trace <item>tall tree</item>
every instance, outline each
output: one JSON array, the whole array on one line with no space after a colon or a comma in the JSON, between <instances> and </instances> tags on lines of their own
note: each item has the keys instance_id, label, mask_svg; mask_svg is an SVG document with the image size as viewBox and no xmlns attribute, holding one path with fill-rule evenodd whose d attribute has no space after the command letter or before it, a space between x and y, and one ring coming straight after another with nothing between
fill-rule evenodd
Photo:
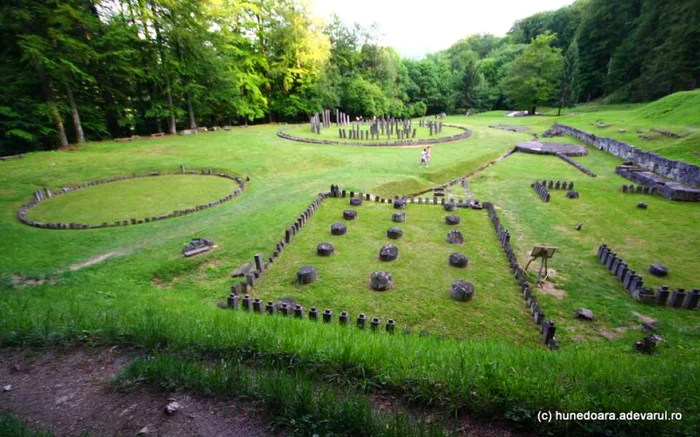
<instances>
[{"instance_id":1,"label":"tall tree","mask_svg":"<svg viewBox=\"0 0 700 437\"><path fill-rule=\"evenodd\" d=\"M578 101L580 90L580 70L579 51L577 42L575 39L569 46L564 55L563 70L561 78L557 101L558 113L556 114L560 116L562 107L569 107L575 105Z\"/></svg>"},{"instance_id":2,"label":"tall tree","mask_svg":"<svg viewBox=\"0 0 700 437\"><path fill-rule=\"evenodd\" d=\"M535 114L537 106L549 103L555 95L562 71L563 61L561 50L552 46L556 38L553 34L545 33L534 38L518 57L513 62L504 89L507 100L515 107L527 108L531 114Z\"/></svg>"}]
</instances>

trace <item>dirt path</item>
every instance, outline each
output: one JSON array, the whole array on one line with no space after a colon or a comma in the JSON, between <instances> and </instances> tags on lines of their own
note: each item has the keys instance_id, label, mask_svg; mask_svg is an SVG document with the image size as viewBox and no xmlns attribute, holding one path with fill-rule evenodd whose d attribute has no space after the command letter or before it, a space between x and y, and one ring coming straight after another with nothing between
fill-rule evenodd
<instances>
[{"instance_id":1,"label":"dirt path","mask_svg":"<svg viewBox=\"0 0 700 437\"><path fill-rule=\"evenodd\" d=\"M267 426L265 413L257 409L250 403L207 399L181 394L171 395L144 388L125 394L112 392L108 388L108 381L130 361L128 354L117 349L95 351L79 349L66 352L51 351L41 355L33 355L20 351L0 350L0 414L9 412L17 416L32 429L51 431L57 436L74 436L86 433L97 436L236 436L265 436L276 435ZM170 398L176 401L183 407L170 416L163 411ZM3 391L3 387L11 385L10 391Z\"/></svg>"},{"instance_id":2,"label":"dirt path","mask_svg":"<svg viewBox=\"0 0 700 437\"><path fill-rule=\"evenodd\" d=\"M216 437L220 436L249 437L285 435L269 428L269 414L249 401L209 399L179 393L174 395L142 387L128 393L118 393L110 390L108 384L133 358L128 352L115 347L111 349L92 349L50 350L44 353L5 349L0 349L0 414L11 413L20 418L30 429L48 431L57 436L77 436L85 433L91 436L165 436L184 437L197 436ZM505 437L523 437L532 435L512 430L505 424L484 422L463 417L456 420L424 411L407 411L408 415L415 419L442 426L454 436ZM374 409L390 415L396 406L396 399L375 395L370 398ZM172 400L182 407L170 416L163 410ZM10 391L3 391L6 386L11 386Z\"/></svg>"}]
</instances>

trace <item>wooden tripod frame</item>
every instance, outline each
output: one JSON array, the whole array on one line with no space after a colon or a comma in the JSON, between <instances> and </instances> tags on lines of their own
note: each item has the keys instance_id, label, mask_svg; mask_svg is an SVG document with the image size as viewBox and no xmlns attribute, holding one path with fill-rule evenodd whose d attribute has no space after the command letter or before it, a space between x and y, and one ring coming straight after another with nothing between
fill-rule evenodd
<instances>
[{"instance_id":1,"label":"wooden tripod frame","mask_svg":"<svg viewBox=\"0 0 700 437\"><path fill-rule=\"evenodd\" d=\"M538 274L536 285L541 288L546 280L548 276L548 259L553 257L557 247L541 246L534 246L531 253L531 258L526 265L524 270L527 271L531 263L538 258L542 258L542 262L539 269Z\"/></svg>"}]
</instances>

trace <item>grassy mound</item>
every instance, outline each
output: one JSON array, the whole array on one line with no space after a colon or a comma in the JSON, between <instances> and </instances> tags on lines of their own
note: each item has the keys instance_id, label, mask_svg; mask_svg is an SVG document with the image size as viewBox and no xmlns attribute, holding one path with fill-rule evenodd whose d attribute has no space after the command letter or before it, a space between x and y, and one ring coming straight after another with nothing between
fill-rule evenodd
<instances>
[{"instance_id":1,"label":"grassy mound","mask_svg":"<svg viewBox=\"0 0 700 437\"><path fill-rule=\"evenodd\" d=\"M678 92L664 97L656 101L647 104L639 108L635 111L639 116L644 117L656 123L675 125L694 125L696 126L700 124L700 90L692 91Z\"/></svg>"}]
</instances>

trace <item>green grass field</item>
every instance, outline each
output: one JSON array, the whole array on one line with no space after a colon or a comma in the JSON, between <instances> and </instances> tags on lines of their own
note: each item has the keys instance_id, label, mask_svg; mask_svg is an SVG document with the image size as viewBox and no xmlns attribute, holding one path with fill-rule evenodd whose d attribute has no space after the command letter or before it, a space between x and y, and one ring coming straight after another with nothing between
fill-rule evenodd
<instances>
[{"instance_id":1,"label":"green grass field","mask_svg":"<svg viewBox=\"0 0 700 437\"><path fill-rule=\"evenodd\" d=\"M501 111L445 120L474 130L470 139L434 146L430 168L419 167L419 148L371 148L305 144L277 138L278 126L268 125L183 137L88 144L74 151L30 153L26 158L0 162L0 315L0 340L3 345L44 346L76 343L135 346L146 353L165 351L178 359L199 361L210 357L248 361L252 367L302 372L306 377L346 383L366 394L380 387L395 393L406 403L494 418L510 417L533 426L537 409L576 411L682 411L683 422L626 422L597 424L601 429L649 435L675 431L693 436L699 431L700 317L698 311L651 307L635 302L595 259L596 248L604 241L641 273L654 261L666 264L672 273L664 280L642 273L650 286L697 288L700 268L700 210L697 204L670 202L660 197L620 194L619 185L629 182L613 174L621 160L593 149L578 161L599 175L592 179L557 158L516 154L468 179L478 200L494 202L523 266L534 243L556 245L550 289L536 292L543 311L557 323L561 349L555 352L538 346L536 329L527 316L485 211L460 211L467 241L463 248L472 263L461 275L476 283L476 300L462 304L450 301L445 287L455 277L444 259L452 249L442 243L447 229L442 208L408 206L400 257L386 269L396 271L397 289L382 296L366 288L368 273L381 265L376 258L393 210L389 205L363 204L346 237L330 237L328 228L348 206L340 200L328 200L252 291L265 299L291 296L305 304L396 319L402 325L463 338L376 333L218 309L214 303L224 300L233 282L230 273L258 253L269 255L285 229L319 193L338 183L345 189L385 196L416 192L457 178L508 152L532 135L487 128L492 124L523 124L540 133L557 121L601 134L589 122L618 120L631 132L635 126L672 128L673 116L655 119L641 106L607 109L601 106L597 111L567 115L506 119ZM175 168L181 164L188 168L212 168L251 179L240 199L192 215L136 226L78 231L50 231L25 226L16 219L17 209L31 198L34 190L119 175ZM35 210L37 214L64 214L72 219L122 211L122 198L105 192L117 183L82 190L50 201ZM564 191L554 191L551 203L542 203L528 184L541 179L573 180L582 197L574 201L564 197ZM207 184L183 188L183 180L168 187L181 198L205 196L211 201L234 187L229 181L203 177ZM162 181L152 188L140 187L145 200L130 207L124 198L124 208L144 216L152 208L166 212L179 200L162 194ZM643 337L640 316L658 319L663 342L654 357L634 353L632 344ZM664 144L666 157L694 156L700 148L696 133L679 140L661 138L634 144L645 149ZM321 270L321 282L302 288L291 283L297 266L312 260ZM183 259L181 249L194 237L211 238L219 246L207 255ZM312 249L322 240L336 243L339 255L327 260L316 259ZM67 267L114 251L120 255L74 272ZM589 323L573 319L576 307L592 308L596 319ZM568 432L591 431L590 424L558 425ZM683 117L676 122L692 133L695 122ZM636 209L636 202L647 201L649 210Z\"/></svg>"},{"instance_id":2,"label":"green grass field","mask_svg":"<svg viewBox=\"0 0 700 437\"><path fill-rule=\"evenodd\" d=\"M506 339L514 343L537 344L537 332L518 297L517 285L511 279L508 266L485 210L479 211L459 209L453 212L444 212L441 206L408 204L406 223L392 223L391 216L394 210L392 205L364 201L361 207L349 207L347 199L326 200L318 214L254 289L253 296L269 300L291 297L306 307L331 308L336 314L345 309L355 316L362 312L370 317L377 316L384 321L393 318L400 329L406 328L470 339L491 338ZM454 280L465 280L474 283L476 294L471 302L458 302L450 298L449 289ZM372 291L368 286L370 273L385 270L392 274L395 289L385 292ZM306 265L317 267L320 279L312 284L302 285L295 283L296 271ZM378 260L379 249L385 244L395 244L399 249L399 259L389 262ZM470 261L467 268L450 267L448 256L457 251L464 253ZM464 245L451 245L446 242L446 235L452 229L459 229L465 237ZM316 246L323 242L334 244L335 254L329 258L316 256ZM346 236L330 235L330 224L340 222L349 226ZM404 236L396 241L386 238L386 230L394 224L404 231ZM451 226L444 223L444 217L450 213L462 217L460 225ZM346 221L342 219L342 210L353 208L359 213L356 220ZM491 321L497 321L497 326L491 327Z\"/></svg>"}]
</instances>

